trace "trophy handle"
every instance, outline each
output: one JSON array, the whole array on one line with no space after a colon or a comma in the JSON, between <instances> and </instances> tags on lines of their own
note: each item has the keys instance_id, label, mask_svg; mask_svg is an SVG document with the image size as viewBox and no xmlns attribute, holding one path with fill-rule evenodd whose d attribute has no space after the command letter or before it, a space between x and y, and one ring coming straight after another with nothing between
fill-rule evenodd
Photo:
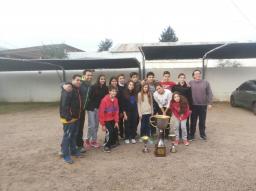
<instances>
[{"instance_id":1,"label":"trophy handle","mask_svg":"<svg viewBox=\"0 0 256 191\"><path fill-rule=\"evenodd\" d=\"M156 116L151 116L149 120L150 123L153 127L157 128L156 124L155 126L154 123L157 123L153 120L151 119L155 117Z\"/></svg>"}]
</instances>

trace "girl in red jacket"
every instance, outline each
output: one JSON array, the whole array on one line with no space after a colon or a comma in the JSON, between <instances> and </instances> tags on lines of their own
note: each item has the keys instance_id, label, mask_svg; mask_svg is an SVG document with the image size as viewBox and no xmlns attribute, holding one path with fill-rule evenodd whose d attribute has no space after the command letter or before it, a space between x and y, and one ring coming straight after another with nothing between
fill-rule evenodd
<instances>
[{"instance_id":1,"label":"girl in red jacket","mask_svg":"<svg viewBox=\"0 0 256 191\"><path fill-rule=\"evenodd\" d=\"M187 146L189 145L189 143L187 139L187 135L186 122L191 112L189 109L189 105L187 99L183 96L176 92L174 92L172 96L172 99L170 104L170 108L173 114L174 123L174 127L176 130L176 138L175 145L178 145L179 141L179 128L181 125L183 143Z\"/></svg>"},{"instance_id":2,"label":"girl in red jacket","mask_svg":"<svg viewBox=\"0 0 256 191\"><path fill-rule=\"evenodd\" d=\"M115 132L115 128L118 128L119 116L119 108L118 101L116 97L117 92L117 88L112 86L109 86L109 94L104 97L101 101L98 114L99 114L99 122L102 127L102 130L107 132L106 133L105 142L103 150L105 152L110 152L111 148L111 146L115 144L116 140Z\"/></svg>"}]
</instances>

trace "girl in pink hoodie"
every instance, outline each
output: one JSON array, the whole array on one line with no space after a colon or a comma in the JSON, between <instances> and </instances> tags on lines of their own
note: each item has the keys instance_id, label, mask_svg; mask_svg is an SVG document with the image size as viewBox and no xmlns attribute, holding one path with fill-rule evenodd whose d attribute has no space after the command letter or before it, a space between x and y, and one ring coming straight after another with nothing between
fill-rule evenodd
<instances>
[{"instance_id":1,"label":"girl in pink hoodie","mask_svg":"<svg viewBox=\"0 0 256 191\"><path fill-rule=\"evenodd\" d=\"M179 128L181 125L182 136L183 142L187 147L189 144L189 143L187 139L187 135L186 122L191 112L189 109L189 105L187 99L183 96L176 92L174 92L172 96L172 99L170 105L170 110L172 111L173 115L172 114L174 121L174 127L176 130L176 138L175 145L178 145L179 141Z\"/></svg>"}]
</instances>

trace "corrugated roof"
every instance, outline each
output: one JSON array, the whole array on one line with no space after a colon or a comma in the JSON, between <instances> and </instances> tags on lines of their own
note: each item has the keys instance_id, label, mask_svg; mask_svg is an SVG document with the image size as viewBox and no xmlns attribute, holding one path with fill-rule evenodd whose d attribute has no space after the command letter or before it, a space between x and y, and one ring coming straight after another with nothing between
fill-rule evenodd
<instances>
[{"instance_id":1,"label":"corrugated roof","mask_svg":"<svg viewBox=\"0 0 256 191\"><path fill-rule=\"evenodd\" d=\"M115 53L133 52L140 52L139 47L145 47L149 46L150 47L155 46L153 47L170 46L183 46L198 45L202 45L219 44L223 44L227 42L157 42L155 43L127 43L119 44L113 48L112 48L110 52ZM229 43L233 43L235 42L231 42Z\"/></svg>"},{"instance_id":2,"label":"corrugated roof","mask_svg":"<svg viewBox=\"0 0 256 191\"><path fill-rule=\"evenodd\" d=\"M131 68L140 68L140 64L136 58L129 58L107 59L85 59L73 60L51 59L32 60L26 59L16 59L0 58L0 71L27 71L50 70L58 70L62 68L66 70L72 70L95 69L102 69Z\"/></svg>"},{"instance_id":3,"label":"corrugated roof","mask_svg":"<svg viewBox=\"0 0 256 191\"><path fill-rule=\"evenodd\" d=\"M181 43L174 45L152 45L142 46L142 50L145 56L145 60L154 60L177 59L198 59L203 57L205 53L215 48L225 44L229 44L228 45L216 51L209 54L207 58L218 59L222 59L245 58L256 58L256 42L232 43L228 43Z\"/></svg>"}]
</instances>

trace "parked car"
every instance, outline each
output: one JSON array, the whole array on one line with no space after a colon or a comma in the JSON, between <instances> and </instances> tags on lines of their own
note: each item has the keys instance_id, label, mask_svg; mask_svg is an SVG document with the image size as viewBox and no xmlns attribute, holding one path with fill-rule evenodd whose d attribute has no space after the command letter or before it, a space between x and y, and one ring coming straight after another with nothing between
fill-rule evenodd
<instances>
[{"instance_id":1,"label":"parked car","mask_svg":"<svg viewBox=\"0 0 256 191\"><path fill-rule=\"evenodd\" d=\"M233 91L230 97L230 103L232 107L241 106L252 110L255 115L256 115L256 80L249 80L240 85L235 91Z\"/></svg>"}]
</instances>

